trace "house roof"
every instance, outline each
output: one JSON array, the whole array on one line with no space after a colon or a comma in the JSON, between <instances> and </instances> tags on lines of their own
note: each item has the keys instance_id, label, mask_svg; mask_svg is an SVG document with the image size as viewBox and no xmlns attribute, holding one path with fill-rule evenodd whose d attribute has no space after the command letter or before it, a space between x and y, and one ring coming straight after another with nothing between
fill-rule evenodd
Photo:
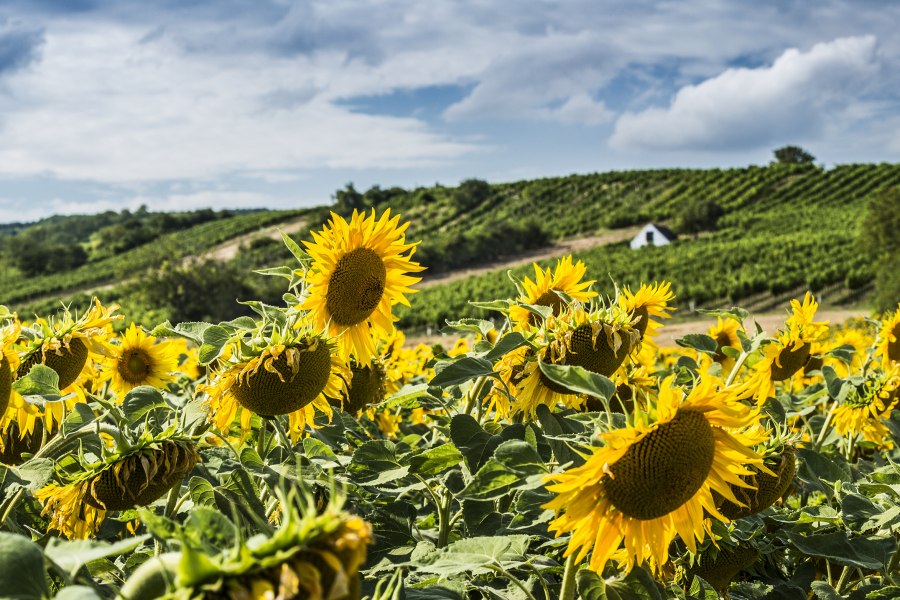
<instances>
[{"instance_id":1,"label":"house roof","mask_svg":"<svg viewBox=\"0 0 900 600\"><path fill-rule=\"evenodd\" d=\"M671 241L677 239L677 234L667 227L656 223L648 223L647 226L652 226L656 229Z\"/></svg>"}]
</instances>

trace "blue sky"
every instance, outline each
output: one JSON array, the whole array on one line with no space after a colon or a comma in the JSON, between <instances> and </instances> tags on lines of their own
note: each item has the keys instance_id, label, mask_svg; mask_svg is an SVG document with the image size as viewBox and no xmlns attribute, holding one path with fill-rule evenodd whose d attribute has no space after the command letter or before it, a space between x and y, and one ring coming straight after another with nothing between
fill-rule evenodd
<instances>
[{"instance_id":1,"label":"blue sky","mask_svg":"<svg viewBox=\"0 0 900 600\"><path fill-rule=\"evenodd\" d=\"M37 219L55 213L82 213L147 205L155 210L237 207L289 207L327 203L333 191L351 180L358 188L452 184L469 177L500 181L582 172L674 166L695 167L766 164L774 148L788 143L805 146L825 165L900 159L900 3L832 0L754 2L707 0L437 1L393 0L301 2L278 0L6 0L0 3L0 222Z\"/></svg>"}]
</instances>

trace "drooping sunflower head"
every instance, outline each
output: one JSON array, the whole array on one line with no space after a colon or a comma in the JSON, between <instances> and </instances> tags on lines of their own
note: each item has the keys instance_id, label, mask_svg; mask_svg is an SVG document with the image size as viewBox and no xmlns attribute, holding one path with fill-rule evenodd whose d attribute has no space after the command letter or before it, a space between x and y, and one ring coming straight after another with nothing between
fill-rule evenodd
<instances>
[{"instance_id":1,"label":"drooping sunflower head","mask_svg":"<svg viewBox=\"0 0 900 600\"><path fill-rule=\"evenodd\" d=\"M619 305L622 309L631 314L636 321L634 325L642 338L646 335L653 336L658 325L649 317L668 318L672 316L668 313L675 309L669 304L675 297L671 290L671 283L666 281L652 285L642 284L636 293L632 294L627 287L623 288L622 293L618 298Z\"/></svg>"},{"instance_id":2,"label":"drooping sunflower head","mask_svg":"<svg viewBox=\"0 0 900 600\"><path fill-rule=\"evenodd\" d=\"M527 275L521 283L524 294L517 298L518 303L551 307L554 315L560 314L566 305L566 301L560 294L581 302L585 302L598 295L589 289L595 280L584 281L586 266L581 260L573 262L571 254L558 260L554 268L542 269L537 263L533 264L536 279L532 280ZM539 317L522 306L515 305L510 308L510 319L519 326L536 325Z\"/></svg>"},{"instance_id":3,"label":"drooping sunflower head","mask_svg":"<svg viewBox=\"0 0 900 600\"><path fill-rule=\"evenodd\" d=\"M102 523L108 511L118 511L151 504L181 482L199 460L199 456L192 441L170 437L143 440L122 454L114 454L99 463L85 466L81 472L66 474L61 482L48 484L36 493L36 497L44 506L42 514L51 516L49 528L57 531L70 539L85 539L94 535Z\"/></svg>"},{"instance_id":4,"label":"drooping sunflower head","mask_svg":"<svg viewBox=\"0 0 900 600\"><path fill-rule=\"evenodd\" d=\"M139 597L141 590L146 594L146 581L151 580L164 582L153 596L166 600L176 600L181 598L288 599L310 598L351 600L362 597L359 571L366 561L367 550L373 539L371 526L360 518L341 510L342 499L339 493L330 493L328 500L317 505L313 493L307 492L303 498L293 490L280 497L278 527L270 535L260 534L242 543L240 553L234 552L233 548L215 548L210 544L196 545L191 541L200 538L204 531L192 536L191 523L186 524L189 534L181 551L146 561L122 587L121 594L125 598Z\"/></svg>"},{"instance_id":5,"label":"drooping sunflower head","mask_svg":"<svg viewBox=\"0 0 900 600\"><path fill-rule=\"evenodd\" d=\"M386 387L387 379L385 367L382 361L376 358L367 365L360 365L351 360L350 366L351 378L342 396L337 399L329 399L334 407L341 408L346 412L353 415L357 415L370 406L380 403L386 397Z\"/></svg>"},{"instance_id":6,"label":"drooping sunflower head","mask_svg":"<svg viewBox=\"0 0 900 600\"><path fill-rule=\"evenodd\" d=\"M249 346L242 342L235 344L228 360L212 372L211 383L197 386L197 391L208 394L211 420L222 432L228 432L235 419L239 417L242 431L246 434L250 429L252 413L265 417L289 415L291 438L298 439L308 423L312 423L316 408L330 416L332 411L327 398L340 398L351 375L333 342L321 335L302 330L288 332L288 337L275 339L262 339Z\"/></svg>"},{"instance_id":7,"label":"drooping sunflower head","mask_svg":"<svg viewBox=\"0 0 900 600\"><path fill-rule=\"evenodd\" d=\"M523 346L508 353L499 360L496 366L501 382L496 383L485 399L487 406L486 412L494 412L495 419L506 418L513 414L521 414L532 420L536 418L538 406L544 405L552 410L561 405L568 408L581 409L585 401L583 397L549 379L540 368L539 357L548 355L549 347L545 344L538 344L536 349Z\"/></svg>"},{"instance_id":8,"label":"drooping sunflower head","mask_svg":"<svg viewBox=\"0 0 900 600\"><path fill-rule=\"evenodd\" d=\"M715 495L720 513L729 519L734 520L756 514L767 508L783 497L791 487L796 470L796 460L795 447L799 439L799 435L786 431L776 429L769 438L754 449L763 457L763 465L750 467L753 475L741 477L747 486L732 485L731 489L738 503Z\"/></svg>"},{"instance_id":9,"label":"drooping sunflower head","mask_svg":"<svg viewBox=\"0 0 900 600\"><path fill-rule=\"evenodd\" d=\"M548 330L548 347L543 359L554 364L579 366L595 373L609 377L615 372L629 355L639 347L640 335L637 329L633 327L631 315L616 304L609 308L595 307L586 308L575 304L550 322Z\"/></svg>"},{"instance_id":10,"label":"drooping sunflower head","mask_svg":"<svg viewBox=\"0 0 900 600\"><path fill-rule=\"evenodd\" d=\"M852 387L849 394L842 404L836 408L833 416L835 428L839 435L848 437L861 435L865 441L883 449L892 449L894 445L891 433L885 424L886 420L890 418L892 412L900 403L900 364L893 363L888 370L871 370L862 385Z\"/></svg>"},{"instance_id":11,"label":"drooping sunflower head","mask_svg":"<svg viewBox=\"0 0 900 600\"><path fill-rule=\"evenodd\" d=\"M422 279L408 275L425 269L411 260L416 244L406 243L404 233L409 223L399 225L399 215L391 219L389 208L377 220L374 211L368 216L355 210L349 222L334 212L327 226L320 232L312 232L313 242L304 242L313 261L306 275L309 286L308 295L302 304L303 309L311 310L318 330L328 330L329 335L336 337L346 360L352 353L361 364L367 364L375 354L376 337L388 336L393 330L394 317L391 307L397 303L408 305L407 295L415 292L410 286Z\"/></svg>"},{"instance_id":12,"label":"drooping sunflower head","mask_svg":"<svg viewBox=\"0 0 900 600\"><path fill-rule=\"evenodd\" d=\"M752 566L760 557L760 551L750 544L730 545L721 544L717 545L710 544L701 552L697 561L688 571L689 575L702 577L720 594L725 592L741 571L745 570Z\"/></svg>"},{"instance_id":13,"label":"drooping sunflower head","mask_svg":"<svg viewBox=\"0 0 900 600\"><path fill-rule=\"evenodd\" d=\"M553 483L546 488L558 496L544 507L561 512L549 526L557 535L572 533L566 555L574 554L578 562L591 553L590 567L599 573L609 558L616 558L628 570L648 560L652 569L659 569L668 559L669 544L677 533L692 552L711 530L706 515L727 521L716 508L713 491L734 500L730 485L746 486L741 477L752 473L748 466L761 463L761 457L752 449L764 435L758 427L759 413L741 404L731 390L719 390L720 381L702 378L687 395L674 386L674 376L661 382L657 401L645 411L635 411L631 426L601 434L603 446L594 448L583 465L549 476Z\"/></svg>"},{"instance_id":14,"label":"drooping sunflower head","mask_svg":"<svg viewBox=\"0 0 900 600\"><path fill-rule=\"evenodd\" d=\"M178 346L170 342L159 340L146 334L133 323L124 333L119 344L107 344L106 356L102 366L110 378L112 389L121 396L136 387L146 385L160 388L173 379L173 374L178 368L180 350Z\"/></svg>"},{"instance_id":15,"label":"drooping sunflower head","mask_svg":"<svg viewBox=\"0 0 900 600\"><path fill-rule=\"evenodd\" d=\"M103 353L103 342L112 334L111 323L123 317L113 314L118 307L114 305L106 308L95 298L90 309L80 317L74 317L67 308L60 318L39 319L31 326L22 330L23 335L27 340L24 348L20 351L21 363L16 374L20 377L28 373L32 366L39 363L53 369L59 377L59 389L65 389L77 380L92 353L99 360Z\"/></svg>"},{"instance_id":16,"label":"drooping sunflower head","mask_svg":"<svg viewBox=\"0 0 900 600\"><path fill-rule=\"evenodd\" d=\"M876 343L876 355L880 357L886 369L888 364L892 363L900 363L900 302L897 308L893 313L887 313L881 323Z\"/></svg>"}]
</instances>

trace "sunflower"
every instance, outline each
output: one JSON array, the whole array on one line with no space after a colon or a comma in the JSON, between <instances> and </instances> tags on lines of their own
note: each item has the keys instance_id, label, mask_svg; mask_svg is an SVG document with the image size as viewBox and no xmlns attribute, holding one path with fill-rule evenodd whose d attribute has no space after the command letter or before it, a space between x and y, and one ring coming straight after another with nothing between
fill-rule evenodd
<instances>
[{"instance_id":1,"label":"sunflower","mask_svg":"<svg viewBox=\"0 0 900 600\"><path fill-rule=\"evenodd\" d=\"M651 337L655 334L659 324L653 321L650 317L668 318L672 317L668 313L675 309L668 304L675 297L671 290L671 282L662 282L651 286L644 284L633 295L626 286L617 300L621 308L638 320L634 325L642 338L646 335Z\"/></svg>"},{"instance_id":2,"label":"sunflower","mask_svg":"<svg viewBox=\"0 0 900 600\"><path fill-rule=\"evenodd\" d=\"M776 340L763 348L762 355L754 366L754 373L743 386L743 391L752 394L760 402L764 402L773 392L776 382L787 380L805 367L811 356L812 343L822 339L827 333L827 322L817 322L813 321L818 305L808 291L802 303L796 300L791 300L792 314L786 321Z\"/></svg>"},{"instance_id":3,"label":"sunflower","mask_svg":"<svg viewBox=\"0 0 900 600\"><path fill-rule=\"evenodd\" d=\"M111 387L120 397L136 387L145 385L160 388L174 378L173 372L179 367L180 348L171 342L159 341L155 338L146 334L133 323L122 335L120 345L107 345L106 358L103 365L111 380Z\"/></svg>"},{"instance_id":4,"label":"sunflower","mask_svg":"<svg viewBox=\"0 0 900 600\"><path fill-rule=\"evenodd\" d=\"M712 358L716 362L722 365L722 369L725 373L729 372L734 365L734 359L725 354L723 349L729 347L738 351L742 351L742 344L738 332L742 330L741 323L734 319L718 317L715 325L710 327L708 335L716 341L717 346L715 354Z\"/></svg>"},{"instance_id":5,"label":"sunflower","mask_svg":"<svg viewBox=\"0 0 900 600\"><path fill-rule=\"evenodd\" d=\"M721 544L717 547L711 544L702 551L697 561L688 571L689 575L702 577L720 594L724 593L739 573L752 566L760 558L760 551L751 545L729 545Z\"/></svg>"},{"instance_id":6,"label":"sunflower","mask_svg":"<svg viewBox=\"0 0 900 600\"><path fill-rule=\"evenodd\" d=\"M0 417L4 414L9 405L12 392L12 385L14 378L14 374L19 366L19 359L17 353L13 350L13 345L19 337L20 326L17 320L14 320L0 329Z\"/></svg>"},{"instance_id":7,"label":"sunflower","mask_svg":"<svg viewBox=\"0 0 900 600\"><path fill-rule=\"evenodd\" d=\"M368 407L380 403L386 396L386 386L387 380L385 366L380 358L375 358L367 365L360 365L351 359L350 367L351 379L339 398L329 398L329 402L336 408L342 409L349 414L356 416Z\"/></svg>"},{"instance_id":8,"label":"sunflower","mask_svg":"<svg viewBox=\"0 0 900 600\"><path fill-rule=\"evenodd\" d=\"M171 600L188 598L275 599L354 599L362 597L359 571L365 564L368 545L373 542L372 527L360 518L342 510L343 497L333 492L317 502L315 492L309 491L300 496L295 488L287 492L287 499L280 497L278 527L270 533L258 535L240 546L240 553L229 549L216 551L214 545L200 542L205 532L192 529L191 523L186 524L189 534L185 535L179 551L160 555L144 562L121 587L121 598L150 597Z\"/></svg>"},{"instance_id":9,"label":"sunflower","mask_svg":"<svg viewBox=\"0 0 900 600\"><path fill-rule=\"evenodd\" d=\"M607 377L612 376L619 368L627 356L639 348L640 335L637 329L632 326L630 313L615 305L609 308L593 307L585 307L579 304L571 307L557 317L551 320L548 329L548 348L544 355L544 360L559 365L575 365Z\"/></svg>"},{"instance_id":10,"label":"sunflower","mask_svg":"<svg viewBox=\"0 0 900 600\"><path fill-rule=\"evenodd\" d=\"M353 353L361 364L367 364L375 354L375 337L385 337L393 331L396 318L392 313L392 305L398 303L410 306L405 294L415 293L410 287L422 279L407 274L425 269L411 260L416 244L406 244L404 233L409 223L398 226L399 216L390 219L390 208L376 221L374 209L369 217L354 211L349 223L334 212L328 225L319 233L312 232L313 242L304 242L313 261L305 277L311 286L301 308L313 311L316 328L337 338L345 360Z\"/></svg>"},{"instance_id":11,"label":"sunflower","mask_svg":"<svg viewBox=\"0 0 900 600\"><path fill-rule=\"evenodd\" d=\"M233 345L229 359L211 374L211 384L197 385L197 393L207 393L211 421L223 432L228 432L232 423L238 418L243 434L251 430L251 418L254 413L267 417L288 414L292 441L296 441L302 434L307 424L312 424L316 407L330 417L333 412L327 398L341 398L346 381L352 379L349 371L330 339L304 331L291 331L287 336L264 340L259 345L247 346L242 342Z\"/></svg>"},{"instance_id":12,"label":"sunflower","mask_svg":"<svg viewBox=\"0 0 900 600\"><path fill-rule=\"evenodd\" d=\"M94 465L88 465L78 474L68 476L68 481L48 484L35 494L44 507L41 514L50 516L49 529L57 531L69 539L86 539L94 535L102 523L107 512L113 510L120 511L151 504L181 482L200 458L192 442L171 438L161 438L145 441L129 448L124 454L112 456Z\"/></svg>"},{"instance_id":13,"label":"sunflower","mask_svg":"<svg viewBox=\"0 0 900 600\"><path fill-rule=\"evenodd\" d=\"M759 412L740 403L731 389L718 390L718 379L701 378L688 395L673 386L674 375L662 382L657 400L647 412L636 412L630 426L601 434L602 447L593 448L583 465L547 477L552 481L546 488L558 496L544 507L560 512L548 527L557 535L572 533L565 555L574 555L578 563L591 552L590 567L599 574L609 558L616 558L627 570L648 560L655 571L668 561L669 544L677 534L694 554L697 542L712 534L708 516L727 521L716 507L713 491L737 503L730 486L748 487L741 477L752 474L748 467L763 461L752 448L765 433L758 426Z\"/></svg>"},{"instance_id":14,"label":"sunflower","mask_svg":"<svg viewBox=\"0 0 900 600\"><path fill-rule=\"evenodd\" d=\"M560 314L566 303L560 293L580 302L585 302L598 295L589 289L595 280L583 281L586 271L586 265L580 260L573 264L571 254L558 260L554 269L548 268L544 271L537 263L533 264L535 275L535 281L526 276L521 283L525 293L517 298L517 303L552 307L554 316ZM522 306L515 305L510 308L509 318L519 326L536 324L539 317Z\"/></svg>"},{"instance_id":15,"label":"sunflower","mask_svg":"<svg viewBox=\"0 0 900 600\"><path fill-rule=\"evenodd\" d=\"M853 388L843 404L836 408L833 417L834 426L838 434L846 437L860 435L867 441L880 448L889 450L893 448L892 435L884 423L900 401L900 365L894 364L889 371L877 372L868 377L862 386Z\"/></svg>"},{"instance_id":16,"label":"sunflower","mask_svg":"<svg viewBox=\"0 0 900 600\"><path fill-rule=\"evenodd\" d=\"M884 319L881 324L876 343L876 355L881 357L885 367L892 362L900 362L900 302L897 308L893 313L886 314Z\"/></svg>"},{"instance_id":17,"label":"sunflower","mask_svg":"<svg viewBox=\"0 0 900 600\"><path fill-rule=\"evenodd\" d=\"M103 341L111 335L111 323L122 318L113 314L118 307L113 305L105 309L95 297L90 309L80 318L75 318L67 309L60 319L39 319L24 332L30 340L20 354L21 362L18 372L19 377L27 374L34 365L40 363L54 370L59 378L58 385L61 390L66 388L77 380L92 353L100 357L103 353Z\"/></svg>"},{"instance_id":18,"label":"sunflower","mask_svg":"<svg viewBox=\"0 0 900 600\"><path fill-rule=\"evenodd\" d=\"M769 507L786 494L790 488L796 471L796 457L793 445L795 439L774 437L757 449L763 457L765 470L751 466L754 475L741 478L752 487L731 486L732 492L740 502L736 503L717 496L719 512L731 520L734 520L756 514Z\"/></svg>"}]
</instances>

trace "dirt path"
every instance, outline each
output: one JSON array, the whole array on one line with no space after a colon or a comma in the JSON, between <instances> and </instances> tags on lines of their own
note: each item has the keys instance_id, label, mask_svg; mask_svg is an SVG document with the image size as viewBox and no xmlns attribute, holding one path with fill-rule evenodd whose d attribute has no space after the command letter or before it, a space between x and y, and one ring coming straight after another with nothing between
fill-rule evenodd
<instances>
[{"instance_id":1,"label":"dirt path","mask_svg":"<svg viewBox=\"0 0 900 600\"><path fill-rule=\"evenodd\" d=\"M661 347L677 347L675 340L687 334L694 333L706 333L711 324L715 323L715 317L708 317L700 319L696 319L664 324L656 340ZM788 315L786 311L751 316L745 323L745 327L755 330L752 322L758 322L766 333L772 334L783 325L785 319ZM866 315L864 309L824 309L819 311L816 316L816 321L828 321L833 325L838 325L852 318ZM447 346L452 344L457 337L450 335L443 335L439 334L411 336L406 338L407 345L413 346L420 343L431 345L437 343Z\"/></svg>"},{"instance_id":2,"label":"dirt path","mask_svg":"<svg viewBox=\"0 0 900 600\"><path fill-rule=\"evenodd\" d=\"M423 275L423 281L416 287L425 288L448 283L475 275L479 275L502 269L508 269L589 249L599 246L620 242L635 236L641 228L628 228L610 231L599 235L575 238L558 242L551 246L527 252L505 260L496 261L472 268L456 270L432 276L428 275L427 270Z\"/></svg>"}]
</instances>

